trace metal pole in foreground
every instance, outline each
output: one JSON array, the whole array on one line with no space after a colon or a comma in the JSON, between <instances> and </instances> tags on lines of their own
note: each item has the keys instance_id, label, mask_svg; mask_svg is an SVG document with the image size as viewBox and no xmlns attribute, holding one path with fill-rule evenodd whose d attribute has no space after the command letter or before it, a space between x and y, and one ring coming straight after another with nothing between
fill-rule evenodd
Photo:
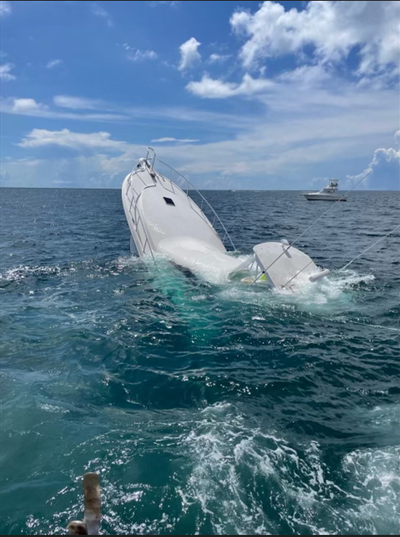
<instances>
[{"instance_id":1,"label":"metal pole in foreground","mask_svg":"<svg viewBox=\"0 0 400 537\"><path fill-rule=\"evenodd\" d=\"M83 477L84 505L84 520L82 521L77 520L71 521L68 525L68 530L70 535L98 535L99 533L101 516L101 494L100 479L98 473L86 473Z\"/></svg>"}]
</instances>

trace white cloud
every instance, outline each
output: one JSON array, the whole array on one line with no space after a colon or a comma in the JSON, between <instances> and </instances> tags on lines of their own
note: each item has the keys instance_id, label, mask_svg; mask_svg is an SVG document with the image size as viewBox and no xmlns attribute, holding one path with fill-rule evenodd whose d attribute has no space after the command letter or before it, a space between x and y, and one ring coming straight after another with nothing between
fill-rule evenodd
<instances>
[{"instance_id":1,"label":"white cloud","mask_svg":"<svg viewBox=\"0 0 400 537\"><path fill-rule=\"evenodd\" d=\"M358 74L370 74L390 66L397 73L400 54L399 25L400 9L400 1L310 1L302 12L294 8L287 11L279 2L265 1L253 15L246 11L238 11L232 15L230 22L234 31L249 38L242 48L240 56L246 68L254 67L261 61L269 57L287 54L304 53L304 48L308 46L314 47L314 56L325 62L336 62L346 57L354 47L359 47L360 62L358 68Z\"/></svg>"},{"instance_id":2,"label":"white cloud","mask_svg":"<svg viewBox=\"0 0 400 537\"><path fill-rule=\"evenodd\" d=\"M222 99L234 96L249 96L257 93L264 92L273 88L274 84L271 80L265 79L254 79L249 74L245 74L241 82L237 84L223 81L218 79L211 79L208 75L204 75L200 81L191 81L186 87L188 91L202 98L215 99Z\"/></svg>"},{"instance_id":3,"label":"white cloud","mask_svg":"<svg viewBox=\"0 0 400 537\"><path fill-rule=\"evenodd\" d=\"M122 46L127 52L127 58L132 61L137 62L149 60L154 60L158 58L158 54L152 50L142 50L131 47L128 43L124 43Z\"/></svg>"},{"instance_id":4,"label":"white cloud","mask_svg":"<svg viewBox=\"0 0 400 537\"><path fill-rule=\"evenodd\" d=\"M179 66L179 70L184 71L188 69L195 64L201 61L201 56L198 49L201 43L197 41L194 36L180 46L180 50L181 58Z\"/></svg>"},{"instance_id":5,"label":"white cloud","mask_svg":"<svg viewBox=\"0 0 400 537\"><path fill-rule=\"evenodd\" d=\"M166 0L155 0L153 1L148 1L147 4L151 6L149 7L156 7L164 5L171 7L177 7L180 2L177 0L173 1L175 0L168 1Z\"/></svg>"},{"instance_id":6,"label":"white cloud","mask_svg":"<svg viewBox=\"0 0 400 537\"><path fill-rule=\"evenodd\" d=\"M173 142L188 143L192 143L200 141L197 139L177 139L173 137L162 137L164 138L153 139L152 138L151 143L166 143Z\"/></svg>"},{"instance_id":7,"label":"white cloud","mask_svg":"<svg viewBox=\"0 0 400 537\"><path fill-rule=\"evenodd\" d=\"M342 95L329 94L323 89L297 89L297 84L279 83L268 99L268 114L262 112L263 100L259 100L259 111L246 117L238 116L236 123L230 116L202 111L198 113L178 109L162 110L142 111L144 117L159 122L160 118L179 118L190 123L202 121L213 126L213 133L220 132L219 141L186 145L184 153L178 142L165 143L160 150L161 158L192 178L199 187L206 185L213 188L312 188L312 177L335 176L343 178L350 173L358 173L360 159L368 163L376 147L389 147L384 143L392 138L398 124L398 117L393 112L398 101L397 91L365 90L346 84L341 85ZM64 164L65 174L50 163L46 168L46 161L29 174L31 184L43 184L43 177L49 177L48 170L55 170L54 178L68 180L74 177L74 186L93 186L110 186L119 187L123 178L137 159L145 154L145 145L136 145L113 139L109 133L79 133L66 130L60 131L34 130L20 142L22 147L34 152L36 148L58 146L73 148L78 154ZM7 185L17 184L27 167L22 162L5 168ZM385 188L376 181L371 188ZM376 158L382 160L383 155L379 153Z\"/></svg>"},{"instance_id":8,"label":"white cloud","mask_svg":"<svg viewBox=\"0 0 400 537\"><path fill-rule=\"evenodd\" d=\"M122 151L126 146L126 142L113 140L110 138L110 134L106 132L84 133L77 133L64 129L60 131L51 131L43 129L33 129L18 145L25 148L34 148L54 145L62 147L66 147L79 150L84 149L100 149L108 151Z\"/></svg>"},{"instance_id":9,"label":"white cloud","mask_svg":"<svg viewBox=\"0 0 400 537\"><path fill-rule=\"evenodd\" d=\"M75 187L105 188L110 186L113 180L111 172L103 170L103 161L105 156L101 154L86 154L84 155L69 155L68 158L60 158L59 153L55 158L30 159L13 159L4 161L0 170L0 182L2 186L41 187L41 186L50 187L62 187L64 186Z\"/></svg>"},{"instance_id":10,"label":"white cloud","mask_svg":"<svg viewBox=\"0 0 400 537\"><path fill-rule=\"evenodd\" d=\"M162 107L149 106L134 107L124 106L97 99L82 97L60 95L53 98L54 103L57 107L66 108L64 112L46 105L22 110L18 106L14 108L14 99L10 98L0 100L2 113L13 114L54 119L60 119L95 122L119 123L123 121L139 121L154 122L158 125L160 120L174 123L178 121L188 124L203 124L207 127L213 124L213 130L218 131L235 128L244 128L251 120L229 113L212 112L205 110L197 110L180 106ZM80 110L87 110L91 113L84 113Z\"/></svg>"},{"instance_id":11,"label":"white cloud","mask_svg":"<svg viewBox=\"0 0 400 537\"><path fill-rule=\"evenodd\" d=\"M332 78L330 74L322 64L318 64L316 65L303 65L291 71L285 72L278 76L278 80L282 82L291 83L303 86L309 86L313 87L318 86L323 82L330 80Z\"/></svg>"},{"instance_id":12,"label":"white cloud","mask_svg":"<svg viewBox=\"0 0 400 537\"><path fill-rule=\"evenodd\" d=\"M60 59L53 59L48 62L46 66L47 69L52 69L57 67L61 65L64 62Z\"/></svg>"},{"instance_id":13,"label":"white cloud","mask_svg":"<svg viewBox=\"0 0 400 537\"><path fill-rule=\"evenodd\" d=\"M390 163L396 163L399 167L400 159L400 151L392 148L387 149L381 148L375 151L373 161L372 159L371 166L373 168L383 162ZM397 172L398 174L400 170L397 166ZM399 180L399 176L397 176L397 180Z\"/></svg>"},{"instance_id":14,"label":"white cloud","mask_svg":"<svg viewBox=\"0 0 400 537\"><path fill-rule=\"evenodd\" d=\"M21 98L19 99L13 99L12 112L18 114L23 114L34 111L35 112L46 109L45 105L38 103L32 98Z\"/></svg>"},{"instance_id":15,"label":"white cloud","mask_svg":"<svg viewBox=\"0 0 400 537\"><path fill-rule=\"evenodd\" d=\"M156 52L152 50L146 50L132 49L132 51L128 53L127 58L132 61L137 62L148 60L153 60L157 59L158 56Z\"/></svg>"},{"instance_id":16,"label":"white cloud","mask_svg":"<svg viewBox=\"0 0 400 537\"><path fill-rule=\"evenodd\" d=\"M1 112L3 113L45 118L54 119L66 119L83 121L106 122L118 122L129 119L129 115L108 113L90 113L90 114L66 112L62 112L50 109L50 107L41 103L37 103L34 99L28 98L24 98L20 99L5 99L1 100Z\"/></svg>"},{"instance_id":17,"label":"white cloud","mask_svg":"<svg viewBox=\"0 0 400 537\"><path fill-rule=\"evenodd\" d=\"M232 55L228 54L222 55L217 53L212 53L208 59L208 62L212 64L215 63L222 63L228 60L231 56Z\"/></svg>"},{"instance_id":18,"label":"white cloud","mask_svg":"<svg viewBox=\"0 0 400 537\"><path fill-rule=\"evenodd\" d=\"M0 1L0 17L9 15L12 11L11 4L11 2L7 1Z\"/></svg>"},{"instance_id":19,"label":"white cloud","mask_svg":"<svg viewBox=\"0 0 400 537\"><path fill-rule=\"evenodd\" d=\"M109 27L113 27L114 25L112 20L108 12L102 7L97 3L93 3L92 6L92 13L96 16L103 18Z\"/></svg>"},{"instance_id":20,"label":"white cloud","mask_svg":"<svg viewBox=\"0 0 400 537\"><path fill-rule=\"evenodd\" d=\"M12 74L10 72L14 67L14 65L10 63L5 63L7 64L0 65L0 79L6 81L11 81L16 79L16 77Z\"/></svg>"},{"instance_id":21,"label":"white cloud","mask_svg":"<svg viewBox=\"0 0 400 537\"><path fill-rule=\"evenodd\" d=\"M373 159L365 170L361 174L354 176L348 176L349 179L358 180L368 172L372 172L368 178L366 184L367 188L387 190L400 190L400 151L393 148L379 148L374 151ZM397 132L395 136L397 138Z\"/></svg>"},{"instance_id":22,"label":"white cloud","mask_svg":"<svg viewBox=\"0 0 400 537\"><path fill-rule=\"evenodd\" d=\"M106 105L103 101L96 99L90 99L82 97L69 96L65 95L58 95L53 97L53 101L55 105L60 107L65 108L76 110L89 110L104 109Z\"/></svg>"},{"instance_id":23,"label":"white cloud","mask_svg":"<svg viewBox=\"0 0 400 537\"><path fill-rule=\"evenodd\" d=\"M90 178L97 178L97 185L117 186L135 161L144 154L146 140L149 130L158 141L160 121L172 129L177 121L185 122L190 137L197 138L199 122L201 125L201 138L213 140L186 146L184 152L178 142L159 142L160 157L184 173L189 174L200 188L210 181L212 187L246 188L313 188L312 177L338 176L343 184L346 175L357 173L370 162L376 148L399 147L393 145L393 134L399 126L398 90L367 88L333 77L327 82L318 78L325 75L315 67L314 71L306 72L295 71L279 77L258 92L260 82L264 85L265 80L248 78L247 85L242 82L225 86L223 80L217 90L206 91L207 96L225 96L240 91L244 95L255 92L256 101L248 108L246 114L238 114L235 104L231 113L213 112L202 109L195 110L179 107L126 108L119 104L104 103L98 107L125 114L125 119L134 119L136 124L142 120L146 125L142 146L113 139L109 134L100 138L97 132L57 134L47 131L43 135L25 138L21 143L32 151L46 143L48 147L55 143L75 148L81 159L74 158L74 167L68 168L81 182L80 186L91 186ZM40 109L24 112L29 115L41 117L91 118L92 114L79 113L75 114ZM393 156L390 152L375 155L382 171L385 162L393 167ZM23 174L22 163L9 168L9 184L19 181L17 169ZM375 178L370 188L383 188L390 182L379 181ZM36 174L37 180L41 181L45 168L45 163ZM298 82L303 76L310 81L303 84Z\"/></svg>"}]
</instances>

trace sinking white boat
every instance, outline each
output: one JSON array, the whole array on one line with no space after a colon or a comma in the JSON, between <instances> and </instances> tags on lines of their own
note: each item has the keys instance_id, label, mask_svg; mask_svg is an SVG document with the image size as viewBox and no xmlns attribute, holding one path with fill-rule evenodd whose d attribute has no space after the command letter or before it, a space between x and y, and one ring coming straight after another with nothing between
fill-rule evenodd
<instances>
[{"instance_id":1,"label":"sinking white boat","mask_svg":"<svg viewBox=\"0 0 400 537\"><path fill-rule=\"evenodd\" d=\"M146 256L156 261L159 254L163 255L177 265L188 269L197 274L213 271L224 272L228 278L252 283L264 282L273 288L294 290L294 285L299 276L314 281L326 275L329 271L320 271L311 258L285 241L263 243L255 246L252 255L243 261L233 254L235 246L227 230L213 208L200 192L182 175L159 159L152 148L149 147L146 158L141 158L136 166L125 178L122 187L122 199L125 213L131 233L131 251L141 257ZM166 173L162 174L154 168L157 160L157 168L166 169Z\"/></svg>"},{"instance_id":2,"label":"sinking white boat","mask_svg":"<svg viewBox=\"0 0 400 537\"><path fill-rule=\"evenodd\" d=\"M312 192L303 194L307 200L312 201L320 200L321 201L347 201L347 197L338 193L338 179L332 179L327 186L322 189L318 192Z\"/></svg>"}]
</instances>

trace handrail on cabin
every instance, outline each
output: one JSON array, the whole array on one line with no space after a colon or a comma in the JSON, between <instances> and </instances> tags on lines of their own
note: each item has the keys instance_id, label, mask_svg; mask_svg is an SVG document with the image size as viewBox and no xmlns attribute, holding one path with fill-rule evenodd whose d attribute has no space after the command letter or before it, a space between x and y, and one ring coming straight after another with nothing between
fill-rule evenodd
<instances>
[{"instance_id":1,"label":"handrail on cabin","mask_svg":"<svg viewBox=\"0 0 400 537\"><path fill-rule=\"evenodd\" d=\"M188 194L189 190L193 190L199 195L202 200L202 205L204 201L205 202L214 215L224 232L224 236L223 241L227 237L233 249L236 250L236 248L231 237L223 223L217 213L212 206L208 201L194 185L184 176L170 165L162 161L157 155L153 147L148 147L147 150L146 161L150 163L151 161L151 168L154 169L156 159L163 165L169 168L170 172L174 172L176 174L185 182L186 182L187 188L186 194L190 201L190 198Z\"/></svg>"}]
</instances>

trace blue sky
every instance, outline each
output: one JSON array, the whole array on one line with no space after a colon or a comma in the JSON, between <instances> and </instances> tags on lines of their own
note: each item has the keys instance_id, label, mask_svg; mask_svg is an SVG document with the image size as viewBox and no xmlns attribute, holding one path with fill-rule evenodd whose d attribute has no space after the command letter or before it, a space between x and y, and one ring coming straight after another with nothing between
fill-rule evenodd
<instances>
[{"instance_id":1,"label":"blue sky","mask_svg":"<svg viewBox=\"0 0 400 537\"><path fill-rule=\"evenodd\" d=\"M84 2L0 1L1 163L1 186L117 188L148 145L154 146L161 157L203 188L304 189L321 187L329 177L339 177L343 189L351 185L364 171L373 170L362 188L399 190L399 123L400 1L294 2L162 2Z\"/></svg>"}]
</instances>

